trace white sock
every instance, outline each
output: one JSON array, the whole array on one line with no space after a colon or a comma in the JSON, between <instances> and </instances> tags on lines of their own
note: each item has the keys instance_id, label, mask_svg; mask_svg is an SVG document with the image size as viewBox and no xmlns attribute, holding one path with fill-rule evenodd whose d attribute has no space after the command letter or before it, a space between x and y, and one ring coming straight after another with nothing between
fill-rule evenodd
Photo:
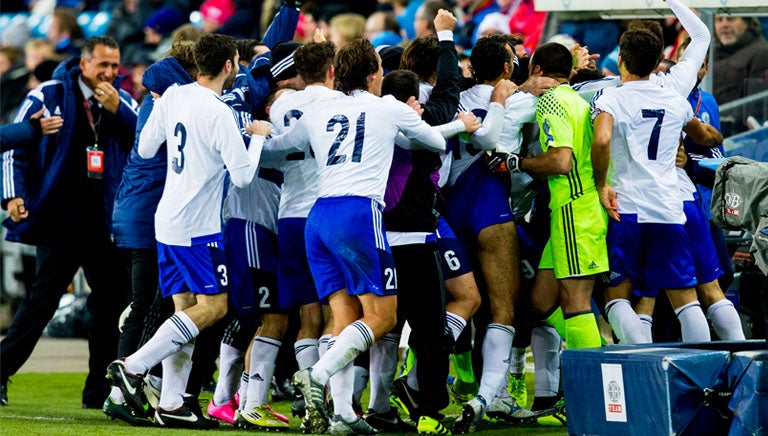
<instances>
[{"instance_id":1,"label":"white sock","mask_svg":"<svg viewBox=\"0 0 768 436\"><path fill-rule=\"evenodd\" d=\"M354 387L354 365L350 361L347 365L337 371L330 377L329 382L330 391L333 401L334 414L338 415L347 420L354 420L356 415L352 406L352 399ZM331 347L328 352L334 349ZM334 347L338 347L337 343Z\"/></svg>"},{"instance_id":2,"label":"white sock","mask_svg":"<svg viewBox=\"0 0 768 436\"><path fill-rule=\"evenodd\" d=\"M362 352L368 349L373 343L375 339L372 331L362 320L357 320L342 330L342 332L336 337L334 346L329 349L312 368L312 374L315 379L322 384L326 384L331 375L337 372L349 364Z\"/></svg>"},{"instance_id":3,"label":"white sock","mask_svg":"<svg viewBox=\"0 0 768 436\"><path fill-rule=\"evenodd\" d=\"M163 372L163 384L160 398L159 407L165 410L172 410L182 406L188 380L192 365L191 359L195 344L194 340L183 345L180 350L164 358L162 362Z\"/></svg>"},{"instance_id":4,"label":"white sock","mask_svg":"<svg viewBox=\"0 0 768 436\"><path fill-rule=\"evenodd\" d=\"M125 402L124 396L121 389L119 387L113 386L112 387L109 396L114 404L121 404Z\"/></svg>"},{"instance_id":5,"label":"white sock","mask_svg":"<svg viewBox=\"0 0 768 436\"><path fill-rule=\"evenodd\" d=\"M249 373L243 372L241 376L240 383L238 390L238 410L245 411L245 405L247 396L247 392L249 383Z\"/></svg>"},{"instance_id":6,"label":"white sock","mask_svg":"<svg viewBox=\"0 0 768 436\"><path fill-rule=\"evenodd\" d=\"M245 402L246 402L244 410L250 410L258 406L268 403L268 395L275 368L275 361L282 343L278 340L266 337L256 336L253 341L250 355L249 372L249 379Z\"/></svg>"},{"instance_id":7,"label":"white sock","mask_svg":"<svg viewBox=\"0 0 768 436\"><path fill-rule=\"evenodd\" d=\"M706 342L711 340L709 325L698 301L695 301L690 303L686 304L675 310L675 313L681 325L682 339L683 342Z\"/></svg>"},{"instance_id":8,"label":"white sock","mask_svg":"<svg viewBox=\"0 0 768 436\"><path fill-rule=\"evenodd\" d=\"M509 370L510 374L521 375L525 370L525 362L526 348L512 347L510 359L510 368Z\"/></svg>"},{"instance_id":9,"label":"white sock","mask_svg":"<svg viewBox=\"0 0 768 436\"><path fill-rule=\"evenodd\" d=\"M386 412L390 409L389 396L390 398L391 386L397 369L398 357L398 350L401 334L389 333L382 337L369 348L370 360L370 387L369 408L377 412L382 413Z\"/></svg>"},{"instance_id":10,"label":"white sock","mask_svg":"<svg viewBox=\"0 0 768 436\"><path fill-rule=\"evenodd\" d=\"M492 323L488 325L482 349L483 361L482 378L479 393L489 404L499 391L500 387L507 385L507 376L509 368L509 360L515 331L513 326L508 326L497 323Z\"/></svg>"},{"instance_id":11,"label":"white sock","mask_svg":"<svg viewBox=\"0 0 768 436\"><path fill-rule=\"evenodd\" d=\"M633 309L629 301L625 299L615 299L608 302L605 307L609 322L621 344L636 344L645 343L645 337L640 319Z\"/></svg>"},{"instance_id":12,"label":"white sock","mask_svg":"<svg viewBox=\"0 0 768 436\"><path fill-rule=\"evenodd\" d=\"M215 391L213 397L214 405L221 406L225 405L234 399L234 395L237 390L239 380L244 368L244 358L245 352L222 342L220 346L219 373Z\"/></svg>"},{"instance_id":13,"label":"white sock","mask_svg":"<svg viewBox=\"0 0 768 436\"><path fill-rule=\"evenodd\" d=\"M318 347L319 341L316 339L306 338L295 341L294 346L295 356L297 361L299 370L303 370L308 368L315 364L319 359L319 351Z\"/></svg>"},{"instance_id":14,"label":"white sock","mask_svg":"<svg viewBox=\"0 0 768 436\"><path fill-rule=\"evenodd\" d=\"M652 316L645 314L638 314L638 316L641 321L643 330L643 334L645 337L645 343L652 343L653 339L652 330L653 320Z\"/></svg>"},{"instance_id":15,"label":"white sock","mask_svg":"<svg viewBox=\"0 0 768 436\"><path fill-rule=\"evenodd\" d=\"M448 327L450 328L455 341L456 341L466 326L467 322L460 316L452 312L446 311L446 319Z\"/></svg>"},{"instance_id":16,"label":"white sock","mask_svg":"<svg viewBox=\"0 0 768 436\"><path fill-rule=\"evenodd\" d=\"M532 330L532 339L531 346L534 358L535 376L535 397L552 397L557 395L559 389L560 371L560 349L562 344L562 340L555 328L549 325L543 326L535 326Z\"/></svg>"},{"instance_id":17,"label":"white sock","mask_svg":"<svg viewBox=\"0 0 768 436\"><path fill-rule=\"evenodd\" d=\"M125 366L128 371L135 374L143 374L170 355L179 351L183 345L193 341L199 334L198 328L185 312L180 311L174 314L162 324L152 338L134 353L125 359Z\"/></svg>"},{"instance_id":18,"label":"white sock","mask_svg":"<svg viewBox=\"0 0 768 436\"><path fill-rule=\"evenodd\" d=\"M332 335L328 334L324 334L319 338L318 343L318 360L326 353L329 347L329 342L332 336Z\"/></svg>"},{"instance_id":19,"label":"white sock","mask_svg":"<svg viewBox=\"0 0 768 436\"><path fill-rule=\"evenodd\" d=\"M727 299L723 299L712 304L707 310L707 314L711 321L718 336L722 340L728 341L741 340L745 340L740 317L732 302Z\"/></svg>"}]
</instances>

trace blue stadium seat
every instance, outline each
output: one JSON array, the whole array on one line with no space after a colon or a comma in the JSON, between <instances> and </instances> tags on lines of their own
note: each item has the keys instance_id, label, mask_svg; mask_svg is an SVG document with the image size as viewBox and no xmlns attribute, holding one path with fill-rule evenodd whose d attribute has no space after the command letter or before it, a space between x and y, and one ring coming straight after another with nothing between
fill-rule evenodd
<instances>
[{"instance_id":1,"label":"blue stadium seat","mask_svg":"<svg viewBox=\"0 0 768 436\"><path fill-rule=\"evenodd\" d=\"M82 12L78 15L78 24L80 25L86 39L95 36L104 36L108 29L112 19L112 13L103 11L100 12L90 11Z\"/></svg>"},{"instance_id":2,"label":"blue stadium seat","mask_svg":"<svg viewBox=\"0 0 768 436\"><path fill-rule=\"evenodd\" d=\"M25 21L29 17L28 13L21 12L19 13L4 13L0 14L0 35L10 26L16 24L20 21Z\"/></svg>"},{"instance_id":3,"label":"blue stadium seat","mask_svg":"<svg viewBox=\"0 0 768 436\"><path fill-rule=\"evenodd\" d=\"M52 15L35 15L29 17L28 23L31 30L31 36L35 38L45 38L46 34L50 27L52 19Z\"/></svg>"}]
</instances>

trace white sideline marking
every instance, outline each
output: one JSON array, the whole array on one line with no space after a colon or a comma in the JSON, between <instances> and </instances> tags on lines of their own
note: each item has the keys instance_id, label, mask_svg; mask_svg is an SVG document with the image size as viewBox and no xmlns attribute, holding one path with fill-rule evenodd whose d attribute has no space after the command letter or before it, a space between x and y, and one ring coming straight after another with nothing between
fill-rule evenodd
<instances>
[{"instance_id":1,"label":"white sideline marking","mask_svg":"<svg viewBox=\"0 0 768 436\"><path fill-rule=\"evenodd\" d=\"M23 419L45 421L74 421L74 418L64 417L55 417L33 416L18 415L6 414L1 414L0 418L9 419Z\"/></svg>"}]
</instances>

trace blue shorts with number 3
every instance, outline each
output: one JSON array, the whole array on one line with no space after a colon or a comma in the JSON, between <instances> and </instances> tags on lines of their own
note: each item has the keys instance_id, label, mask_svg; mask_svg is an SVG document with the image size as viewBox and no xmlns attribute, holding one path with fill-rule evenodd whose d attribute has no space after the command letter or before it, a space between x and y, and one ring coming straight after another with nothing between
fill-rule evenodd
<instances>
[{"instance_id":1,"label":"blue shorts with number 3","mask_svg":"<svg viewBox=\"0 0 768 436\"><path fill-rule=\"evenodd\" d=\"M305 231L308 262L316 285L319 298L325 298L334 292L346 288L349 295L358 295L370 292L380 296L397 294L397 281L394 260L383 230L383 223L381 207L375 200L365 197L346 196L346 197L319 198L308 215Z\"/></svg>"},{"instance_id":2,"label":"blue shorts with number 3","mask_svg":"<svg viewBox=\"0 0 768 436\"><path fill-rule=\"evenodd\" d=\"M229 277L226 259L223 248L222 235L217 234L193 238L191 246L184 246L168 245L158 242L158 259L160 286L164 297L168 297L185 292L204 295L213 295L229 291Z\"/></svg>"}]
</instances>

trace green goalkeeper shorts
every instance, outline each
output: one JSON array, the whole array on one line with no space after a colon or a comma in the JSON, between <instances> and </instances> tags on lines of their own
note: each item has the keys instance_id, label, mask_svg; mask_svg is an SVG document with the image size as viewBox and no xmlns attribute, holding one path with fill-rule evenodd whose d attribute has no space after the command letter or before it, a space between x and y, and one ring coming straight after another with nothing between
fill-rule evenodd
<instances>
[{"instance_id":1,"label":"green goalkeeper shorts","mask_svg":"<svg viewBox=\"0 0 768 436\"><path fill-rule=\"evenodd\" d=\"M585 195L551 212L551 235L544 249L539 265L539 269L553 269L557 279L592 275L608 271L609 267L606 238L608 223L608 217L600 202L596 191Z\"/></svg>"}]
</instances>

